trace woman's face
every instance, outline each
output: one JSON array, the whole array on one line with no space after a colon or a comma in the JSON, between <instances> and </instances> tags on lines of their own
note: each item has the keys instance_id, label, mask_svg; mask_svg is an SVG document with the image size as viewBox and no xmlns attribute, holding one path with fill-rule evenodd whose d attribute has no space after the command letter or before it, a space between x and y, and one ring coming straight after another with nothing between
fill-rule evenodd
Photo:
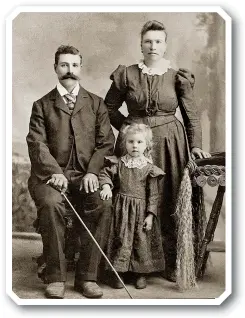
<instances>
[{"instance_id":1,"label":"woman's face","mask_svg":"<svg viewBox=\"0 0 245 318\"><path fill-rule=\"evenodd\" d=\"M166 35L164 31L147 31L144 35L142 39L141 48L142 46L142 52L144 56L144 61L157 61L161 59L164 55L166 50L167 43L166 42Z\"/></svg>"}]
</instances>

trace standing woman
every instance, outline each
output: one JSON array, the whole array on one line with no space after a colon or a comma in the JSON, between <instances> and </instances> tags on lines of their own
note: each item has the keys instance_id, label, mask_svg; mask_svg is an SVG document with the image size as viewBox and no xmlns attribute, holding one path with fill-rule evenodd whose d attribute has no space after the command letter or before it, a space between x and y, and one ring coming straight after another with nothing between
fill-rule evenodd
<instances>
[{"instance_id":1,"label":"standing woman","mask_svg":"<svg viewBox=\"0 0 245 318\"><path fill-rule=\"evenodd\" d=\"M193 97L193 91L194 77L188 71L181 69L177 71L171 68L170 61L164 58L167 45L167 33L164 25L160 22L154 20L146 22L141 31L141 48L144 58L140 63L129 66L119 65L109 78L113 81L104 101L108 108L111 124L119 131L132 122L148 124L152 129L153 135L153 149L152 156L154 164L162 169L167 174L159 183L160 199L158 212L160 216L163 245L165 256L165 277L171 281L175 281L177 236L174 215L176 202L183 171L189 159L210 157L210 154L201 150L202 140L201 127L198 112ZM117 156L123 155L120 145L121 134L119 133L115 151ZM126 102L129 115L125 117L119 110L123 102ZM179 105L184 122L184 126L175 116L175 112Z\"/></svg>"}]
</instances>

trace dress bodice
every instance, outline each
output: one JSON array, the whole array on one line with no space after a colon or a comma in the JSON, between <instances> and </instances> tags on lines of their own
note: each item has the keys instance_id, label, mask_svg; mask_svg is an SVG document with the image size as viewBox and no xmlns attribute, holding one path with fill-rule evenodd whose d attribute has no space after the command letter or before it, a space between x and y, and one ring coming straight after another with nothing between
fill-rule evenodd
<instances>
[{"instance_id":1,"label":"dress bodice","mask_svg":"<svg viewBox=\"0 0 245 318\"><path fill-rule=\"evenodd\" d=\"M176 71L170 68L164 75L150 75L141 71L137 64L136 64L128 67L120 66L117 69L112 75L114 82L118 89L123 90L126 86L125 93L125 101L127 105L129 114L132 116L150 116L160 112L174 114L178 105L178 101L175 88L176 76Z\"/></svg>"},{"instance_id":2,"label":"dress bodice","mask_svg":"<svg viewBox=\"0 0 245 318\"><path fill-rule=\"evenodd\" d=\"M119 65L117 69L111 74L110 78L113 82L105 98L105 102L107 106L111 123L116 129L120 130L123 124L128 124L131 122L138 122L139 117L145 123L152 127L160 126L176 120L175 113L179 105L186 130L190 148L197 147L201 148L201 142L202 138L199 114L196 106L193 91L192 75L185 75L192 73L188 72L183 76L183 72L169 68L164 74L152 75L144 73L137 63L127 67L123 65ZM125 120L126 118L119 110L124 101L126 103L129 115L127 123Z\"/></svg>"}]
</instances>

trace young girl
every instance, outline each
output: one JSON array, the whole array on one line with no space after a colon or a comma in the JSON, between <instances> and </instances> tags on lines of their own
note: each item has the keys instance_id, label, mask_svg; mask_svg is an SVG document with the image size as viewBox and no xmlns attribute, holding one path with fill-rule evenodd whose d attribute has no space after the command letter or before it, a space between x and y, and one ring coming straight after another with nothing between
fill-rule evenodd
<instances>
[{"instance_id":1,"label":"young girl","mask_svg":"<svg viewBox=\"0 0 245 318\"><path fill-rule=\"evenodd\" d=\"M113 203L114 211L108 241L107 254L116 270L121 274L127 272L131 272L135 273L135 288L146 288L146 282L145 274L164 270L164 259L158 218L157 214L158 194L158 178L162 177L164 173L161 169L153 165L150 155L152 144L152 132L149 126L142 124L133 124L125 127L123 131L122 146L124 150L124 154L121 158L111 157L106 158L110 162L110 166L103 169L100 173L99 180L102 190L100 194L103 200L107 200L112 197L112 188L115 195ZM122 285L115 275L114 288L122 288Z\"/></svg>"}]
</instances>

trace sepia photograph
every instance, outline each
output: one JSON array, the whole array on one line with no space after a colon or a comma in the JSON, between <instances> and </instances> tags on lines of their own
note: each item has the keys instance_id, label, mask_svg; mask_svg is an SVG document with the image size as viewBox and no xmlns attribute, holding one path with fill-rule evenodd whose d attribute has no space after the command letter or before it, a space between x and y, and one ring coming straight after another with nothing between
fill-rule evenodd
<instances>
[{"instance_id":1,"label":"sepia photograph","mask_svg":"<svg viewBox=\"0 0 245 318\"><path fill-rule=\"evenodd\" d=\"M11 163L12 169L12 207L7 234L9 238L7 292L17 304L112 305L144 305L146 301L152 305L191 304L220 304L231 294L231 221L230 200L231 192L230 159L231 69L231 17L219 7L155 7L68 7L19 7L7 18L8 64L12 74L7 83L13 95L7 97L12 105L12 148Z\"/></svg>"}]
</instances>

